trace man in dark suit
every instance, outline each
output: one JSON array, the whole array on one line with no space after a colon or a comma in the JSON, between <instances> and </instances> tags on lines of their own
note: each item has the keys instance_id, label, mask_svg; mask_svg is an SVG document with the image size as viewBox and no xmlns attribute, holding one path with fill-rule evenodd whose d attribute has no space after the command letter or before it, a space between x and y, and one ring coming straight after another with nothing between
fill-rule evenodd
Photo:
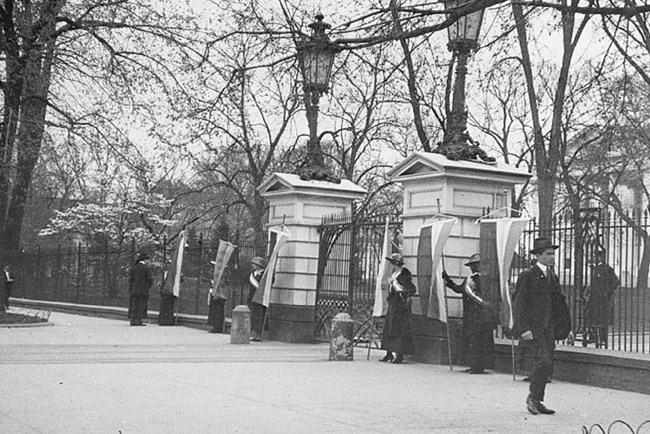
<instances>
[{"instance_id":1,"label":"man in dark suit","mask_svg":"<svg viewBox=\"0 0 650 434\"><path fill-rule=\"evenodd\" d=\"M587 301L587 306L585 319L585 323L589 335L595 341L597 349L602 346L607 347L608 339L608 328L613 322L614 294L620 283L619 279L614 270L606 261L606 252L604 249L596 252L596 265L592 271L591 284L584 296ZM582 344L584 345L588 344L586 340Z\"/></svg>"},{"instance_id":2,"label":"man in dark suit","mask_svg":"<svg viewBox=\"0 0 650 434\"><path fill-rule=\"evenodd\" d=\"M547 382L553 369L554 334L551 311L551 298L554 291L560 292L559 280L552 270L555 260L555 251L559 246L553 244L551 239L547 237L541 237L534 240L533 249L529 252L536 256L536 263L521 273L517 281L514 308L515 328L520 340L529 347L532 366L530 377L529 395L526 400L527 410L532 414L552 414L556 412L548 408L543 404Z\"/></svg>"},{"instance_id":3,"label":"man in dark suit","mask_svg":"<svg viewBox=\"0 0 650 434\"><path fill-rule=\"evenodd\" d=\"M144 326L143 319L147 317L147 305L149 296L149 292L153 282L151 272L145 262L148 258L148 254L143 253L139 254L133 267L131 268L129 278L129 287L130 299L129 310L130 326Z\"/></svg>"}]
</instances>

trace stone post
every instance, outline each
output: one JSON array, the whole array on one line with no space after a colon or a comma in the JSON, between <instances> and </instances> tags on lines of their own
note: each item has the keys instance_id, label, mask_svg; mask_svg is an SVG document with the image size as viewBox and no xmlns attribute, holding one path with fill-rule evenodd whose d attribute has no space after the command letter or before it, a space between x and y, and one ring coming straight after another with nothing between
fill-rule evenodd
<instances>
[{"instance_id":1,"label":"stone post","mask_svg":"<svg viewBox=\"0 0 650 434\"><path fill-rule=\"evenodd\" d=\"M250 311L247 305L238 305L233 309L230 336L230 344L249 344L250 338Z\"/></svg>"},{"instance_id":2,"label":"stone post","mask_svg":"<svg viewBox=\"0 0 650 434\"><path fill-rule=\"evenodd\" d=\"M444 266L448 274L458 282L468 274L469 270L463 265L471 254L479 252L479 226L476 221L487 210L503 210L495 216L507 216L515 186L527 180L531 175L525 171L500 163L494 165L478 161L453 161L440 154L415 152L398 164L389 172L389 176L403 185L404 191L403 220L403 255L407 266L417 280L417 256L420 227L438 213L458 217L444 251ZM449 322L445 324L422 315L418 296L413 299L413 311L415 358L423 362L448 364L447 326L451 337L451 351L454 360L459 353L460 331L462 316L462 300L460 295L446 289Z\"/></svg>"},{"instance_id":3,"label":"stone post","mask_svg":"<svg viewBox=\"0 0 650 434\"><path fill-rule=\"evenodd\" d=\"M268 226L285 225L291 234L279 255L269 306L269 339L287 342L310 342L314 340L317 271L319 252L319 236L318 229L324 215L350 213L353 201L361 198L367 193L364 189L347 180L342 180L339 184L325 181L305 180L294 174L275 173L259 187L259 192L269 203L269 219Z\"/></svg>"},{"instance_id":4,"label":"stone post","mask_svg":"<svg viewBox=\"0 0 650 434\"><path fill-rule=\"evenodd\" d=\"M331 336L329 356L329 360L342 361L353 361L354 337L354 323L350 315L346 313L339 313L332 319L331 326Z\"/></svg>"}]
</instances>

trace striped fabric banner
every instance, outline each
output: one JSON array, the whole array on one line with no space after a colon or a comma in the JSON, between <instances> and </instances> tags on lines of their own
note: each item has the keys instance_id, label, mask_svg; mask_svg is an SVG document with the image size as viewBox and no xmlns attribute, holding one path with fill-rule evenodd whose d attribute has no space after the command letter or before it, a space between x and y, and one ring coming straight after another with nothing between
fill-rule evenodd
<instances>
[{"instance_id":1,"label":"striped fabric banner","mask_svg":"<svg viewBox=\"0 0 650 434\"><path fill-rule=\"evenodd\" d=\"M509 288L508 281L512 260L520 238L529 223L529 218L503 218L496 220L496 239L497 255L499 267L499 275L501 302L499 317L501 325L513 329L513 324L512 298Z\"/></svg>"},{"instance_id":2,"label":"striped fabric banner","mask_svg":"<svg viewBox=\"0 0 650 434\"><path fill-rule=\"evenodd\" d=\"M418 259L418 264L421 264L426 268L422 269L418 268L418 276L422 275L422 280L418 279L418 283L423 282L425 286L419 286L421 299L422 313L433 319L447 323L447 312L445 302L445 285L442 276L443 266L442 261L443 251L453 227L458 219L452 217L443 219L435 219L432 221L424 224L421 228L419 242L423 247L430 246L430 250L425 248L418 247L418 254L424 257ZM422 301L428 298L428 303ZM429 281L428 285L425 281Z\"/></svg>"},{"instance_id":3,"label":"striped fabric banner","mask_svg":"<svg viewBox=\"0 0 650 434\"><path fill-rule=\"evenodd\" d=\"M221 284L224 272L232 254L237 246L229 242L223 240L219 240L218 250L214 261L213 262L214 266L212 282L212 287L211 287L208 299L208 306L210 303L210 297L227 299L227 295L225 290Z\"/></svg>"},{"instance_id":4,"label":"striped fabric banner","mask_svg":"<svg viewBox=\"0 0 650 434\"><path fill-rule=\"evenodd\" d=\"M276 267L280 250L284 245L291 234L286 227L282 226L275 227L269 228L269 232L275 234L276 240L274 247L263 275L259 283L259 286L254 296L252 301L256 303L269 307L272 287Z\"/></svg>"},{"instance_id":5,"label":"striped fabric banner","mask_svg":"<svg viewBox=\"0 0 650 434\"><path fill-rule=\"evenodd\" d=\"M381 257L378 274L376 279L374 304L373 309L373 316L378 317L385 316L387 311L387 305L386 300L388 292L390 272L390 267L387 266L387 258L391 252L390 248L389 229L389 218L386 219L383 242L381 252Z\"/></svg>"}]
</instances>

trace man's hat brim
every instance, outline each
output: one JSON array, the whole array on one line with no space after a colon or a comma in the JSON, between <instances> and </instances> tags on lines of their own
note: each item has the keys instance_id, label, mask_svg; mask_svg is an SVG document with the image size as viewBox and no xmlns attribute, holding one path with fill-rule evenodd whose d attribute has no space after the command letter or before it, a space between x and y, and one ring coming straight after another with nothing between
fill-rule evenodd
<instances>
[{"instance_id":1,"label":"man's hat brim","mask_svg":"<svg viewBox=\"0 0 650 434\"><path fill-rule=\"evenodd\" d=\"M530 250L530 253L533 254L537 254L549 249L553 249L555 250L559 248L559 245L551 245L553 244L549 245Z\"/></svg>"}]
</instances>

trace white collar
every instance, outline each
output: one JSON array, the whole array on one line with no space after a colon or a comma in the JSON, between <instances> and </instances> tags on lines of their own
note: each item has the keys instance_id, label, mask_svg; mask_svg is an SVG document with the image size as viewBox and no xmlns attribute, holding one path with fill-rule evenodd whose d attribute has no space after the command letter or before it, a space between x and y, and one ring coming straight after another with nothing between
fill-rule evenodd
<instances>
[{"instance_id":1,"label":"white collar","mask_svg":"<svg viewBox=\"0 0 650 434\"><path fill-rule=\"evenodd\" d=\"M547 273L547 271L548 267L537 261L536 266L538 266L545 276Z\"/></svg>"}]
</instances>

